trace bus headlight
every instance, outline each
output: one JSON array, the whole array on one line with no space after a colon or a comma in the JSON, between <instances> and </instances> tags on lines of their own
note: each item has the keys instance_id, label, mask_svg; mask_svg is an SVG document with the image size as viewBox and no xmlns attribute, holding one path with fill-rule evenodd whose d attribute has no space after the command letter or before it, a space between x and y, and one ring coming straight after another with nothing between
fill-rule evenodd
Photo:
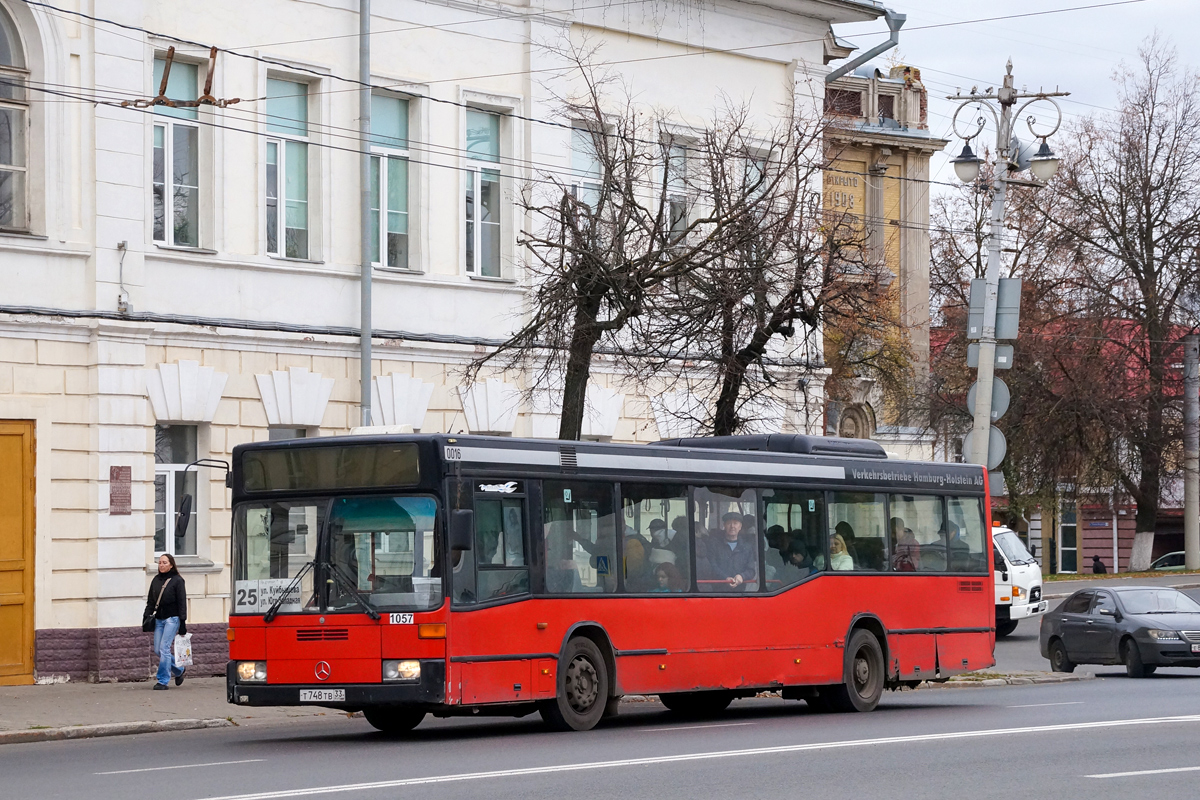
<instances>
[{"instance_id":1,"label":"bus headlight","mask_svg":"<svg viewBox=\"0 0 1200 800\"><path fill-rule=\"evenodd\" d=\"M1012 597L1014 601L1020 598L1025 594L1021 587L1014 585L1012 587Z\"/></svg>"},{"instance_id":2,"label":"bus headlight","mask_svg":"<svg viewBox=\"0 0 1200 800\"><path fill-rule=\"evenodd\" d=\"M246 683L254 682L261 683L266 681L267 675L267 667L266 662L252 661L244 661L237 664L237 676L239 681Z\"/></svg>"},{"instance_id":3,"label":"bus headlight","mask_svg":"<svg viewBox=\"0 0 1200 800\"><path fill-rule=\"evenodd\" d=\"M415 660L384 660L383 665L383 681L402 681L419 680L421 673L420 661Z\"/></svg>"}]
</instances>

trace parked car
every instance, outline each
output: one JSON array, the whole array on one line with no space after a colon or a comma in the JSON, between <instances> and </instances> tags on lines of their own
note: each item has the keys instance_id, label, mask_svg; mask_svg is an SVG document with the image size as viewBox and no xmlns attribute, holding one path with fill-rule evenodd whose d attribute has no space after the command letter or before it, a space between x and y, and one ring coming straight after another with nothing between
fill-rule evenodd
<instances>
[{"instance_id":1,"label":"parked car","mask_svg":"<svg viewBox=\"0 0 1200 800\"><path fill-rule=\"evenodd\" d=\"M1149 568L1151 570L1174 571L1179 571L1185 569L1185 555L1184 551L1178 551L1163 555L1152 563Z\"/></svg>"},{"instance_id":2,"label":"parked car","mask_svg":"<svg viewBox=\"0 0 1200 800\"><path fill-rule=\"evenodd\" d=\"M1153 673L1158 666L1200 667L1200 604L1176 589L1150 586L1126 586L1112 588L1080 590L1071 595L1056 609L1042 617L1040 632L1040 650L1055 672L1072 672L1077 664L1124 664L1128 675L1133 678L1141 678Z\"/></svg>"}]
</instances>

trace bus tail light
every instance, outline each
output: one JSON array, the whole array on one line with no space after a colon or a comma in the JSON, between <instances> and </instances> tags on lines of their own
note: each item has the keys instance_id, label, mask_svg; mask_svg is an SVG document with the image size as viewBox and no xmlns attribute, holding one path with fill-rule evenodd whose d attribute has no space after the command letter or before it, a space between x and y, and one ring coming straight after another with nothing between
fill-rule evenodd
<instances>
[{"instance_id":1,"label":"bus tail light","mask_svg":"<svg viewBox=\"0 0 1200 800\"><path fill-rule=\"evenodd\" d=\"M420 662L416 660L384 660L383 665L383 681L399 681L420 680L421 670Z\"/></svg>"},{"instance_id":2,"label":"bus tail light","mask_svg":"<svg viewBox=\"0 0 1200 800\"><path fill-rule=\"evenodd\" d=\"M423 639L446 639L446 623L422 623L418 625L418 638Z\"/></svg>"},{"instance_id":3,"label":"bus tail light","mask_svg":"<svg viewBox=\"0 0 1200 800\"><path fill-rule=\"evenodd\" d=\"M227 628L226 635L227 641L235 641L235 629L231 628Z\"/></svg>"},{"instance_id":4,"label":"bus tail light","mask_svg":"<svg viewBox=\"0 0 1200 800\"><path fill-rule=\"evenodd\" d=\"M257 661L246 661L237 663L237 674L239 682L248 683L261 683L266 682L267 674L267 666L265 662Z\"/></svg>"}]
</instances>

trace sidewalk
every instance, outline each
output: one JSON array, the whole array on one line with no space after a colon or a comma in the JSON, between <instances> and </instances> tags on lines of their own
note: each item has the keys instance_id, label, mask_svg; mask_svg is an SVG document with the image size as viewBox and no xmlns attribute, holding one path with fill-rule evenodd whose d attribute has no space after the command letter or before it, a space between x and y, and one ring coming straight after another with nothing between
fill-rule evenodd
<instances>
[{"instance_id":1,"label":"sidewalk","mask_svg":"<svg viewBox=\"0 0 1200 800\"><path fill-rule=\"evenodd\" d=\"M338 716L342 713L332 709L296 707L272 707L254 708L231 705L225 701L225 678L198 678L186 680L182 686L171 685L170 691L152 691L153 681L133 683L77 683L0 687L0 744L17 740L52 739L220 726L277 724L298 717Z\"/></svg>"},{"instance_id":2,"label":"sidewalk","mask_svg":"<svg viewBox=\"0 0 1200 800\"><path fill-rule=\"evenodd\" d=\"M1044 599L1062 599L1080 589L1091 588L1115 587L1123 584L1153 586L1184 590L1200 588L1200 574L1183 574L1148 577L1128 577L1118 574L1107 576L1087 577L1071 580L1045 581L1042 588Z\"/></svg>"}]
</instances>

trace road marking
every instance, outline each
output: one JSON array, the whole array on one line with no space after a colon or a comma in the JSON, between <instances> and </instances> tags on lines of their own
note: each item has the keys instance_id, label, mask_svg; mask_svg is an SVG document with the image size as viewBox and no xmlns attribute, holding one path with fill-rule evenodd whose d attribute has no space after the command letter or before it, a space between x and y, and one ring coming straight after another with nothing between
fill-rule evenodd
<instances>
[{"instance_id":1,"label":"road marking","mask_svg":"<svg viewBox=\"0 0 1200 800\"><path fill-rule=\"evenodd\" d=\"M1071 702L1064 702L1048 703L1032 704L1014 705L1006 706L1009 708L1030 708L1039 707L1060 706L1080 704L1084 704L1084 701L1073 701Z\"/></svg>"},{"instance_id":2,"label":"road marking","mask_svg":"<svg viewBox=\"0 0 1200 800\"><path fill-rule=\"evenodd\" d=\"M1152 770L1144 770L1102 774L1085 775L1083 777L1100 779L1161 774L1189 772L1200 771L1200 766L1195 766L1191 767L1171 768Z\"/></svg>"},{"instance_id":3,"label":"road marking","mask_svg":"<svg viewBox=\"0 0 1200 800\"><path fill-rule=\"evenodd\" d=\"M916 735L778 746L737 750L717 751L595 762L587 762L482 772L441 775L384 781L311 787L212 797L204 800L271 800L403 787L539 775L730 758L785 754L799 752L898 744L1083 730L1184 723L1200 723L1200 715L1178 716L1118 720Z\"/></svg>"},{"instance_id":4,"label":"road marking","mask_svg":"<svg viewBox=\"0 0 1200 800\"><path fill-rule=\"evenodd\" d=\"M743 722L739 723L732 723L712 724L704 725L663 727L646 729L640 729L640 732L647 732L670 731L729 727L753 725L758 724L754 722Z\"/></svg>"},{"instance_id":5,"label":"road marking","mask_svg":"<svg viewBox=\"0 0 1200 800\"><path fill-rule=\"evenodd\" d=\"M93 773L96 775L112 775L138 773L154 771L170 770L228 765L261 762L266 759L249 759L245 760L241 760L204 763L133 769L103 772Z\"/></svg>"}]
</instances>

